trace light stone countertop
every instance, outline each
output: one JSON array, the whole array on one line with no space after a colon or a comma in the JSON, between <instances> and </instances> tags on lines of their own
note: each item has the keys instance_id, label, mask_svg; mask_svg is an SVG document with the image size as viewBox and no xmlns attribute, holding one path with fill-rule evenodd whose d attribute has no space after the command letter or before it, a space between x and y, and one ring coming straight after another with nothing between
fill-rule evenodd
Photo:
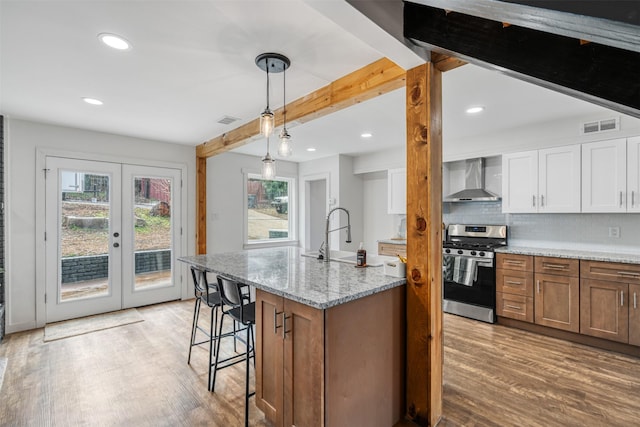
<instances>
[{"instance_id":1,"label":"light stone countertop","mask_svg":"<svg viewBox=\"0 0 640 427\"><path fill-rule=\"evenodd\" d=\"M557 249L530 247L507 246L502 248L496 248L494 252L501 253L505 253L527 255L542 256L564 258L575 258L584 260L625 263L636 264L640 264L640 254L618 253L563 249Z\"/></svg>"},{"instance_id":2,"label":"light stone countertop","mask_svg":"<svg viewBox=\"0 0 640 427\"><path fill-rule=\"evenodd\" d=\"M295 247L282 247L278 248L257 249L217 254L179 257L178 260L215 274L219 274L268 292L320 309L325 309L406 284L406 279L384 275L384 267L356 268L354 264L333 261L326 263L315 258L302 256L303 250Z\"/></svg>"}]
</instances>

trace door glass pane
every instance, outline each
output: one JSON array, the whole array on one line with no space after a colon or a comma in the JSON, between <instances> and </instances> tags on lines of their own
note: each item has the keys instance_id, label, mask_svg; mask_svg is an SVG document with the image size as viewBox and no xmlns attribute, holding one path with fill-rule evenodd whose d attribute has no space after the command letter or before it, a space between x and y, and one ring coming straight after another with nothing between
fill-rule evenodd
<instances>
[{"instance_id":1,"label":"door glass pane","mask_svg":"<svg viewBox=\"0 0 640 427\"><path fill-rule=\"evenodd\" d=\"M171 263L172 255L172 180L167 178L159 178L140 176L135 176L134 181L134 255L135 274L134 290L171 286L172 274L172 267Z\"/></svg>"},{"instance_id":2,"label":"door glass pane","mask_svg":"<svg viewBox=\"0 0 640 427\"><path fill-rule=\"evenodd\" d=\"M59 293L61 302L109 295L109 229L110 207L110 176L105 174L87 173L75 170L61 170L61 184L60 205L61 209L60 240L60 270Z\"/></svg>"}]
</instances>

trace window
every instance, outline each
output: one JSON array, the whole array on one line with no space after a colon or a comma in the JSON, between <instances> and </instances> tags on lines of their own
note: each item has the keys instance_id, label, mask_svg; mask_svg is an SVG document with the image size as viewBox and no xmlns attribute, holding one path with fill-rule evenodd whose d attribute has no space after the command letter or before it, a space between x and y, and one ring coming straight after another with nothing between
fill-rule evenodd
<instances>
[{"instance_id":1,"label":"window","mask_svg":"<svg viewBox=\"0 0 640 427\"><path fill-rule=\"evenodd\" d=\"M247 206L246 237L246 244L275 243L287 243L295 240L294 225L294 179L278 177L272 180L265 180L256 174L247 174L246 185Z\"/></svg>"}]
</instances>

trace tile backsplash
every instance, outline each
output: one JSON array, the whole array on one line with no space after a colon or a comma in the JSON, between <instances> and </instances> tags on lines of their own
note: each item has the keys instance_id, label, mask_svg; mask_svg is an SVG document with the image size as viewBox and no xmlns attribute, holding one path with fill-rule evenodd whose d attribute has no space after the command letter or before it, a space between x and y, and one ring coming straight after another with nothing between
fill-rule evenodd
<instances>
[{"instance_id":1,"label":"tile backsplash","mask_svg":"<svg viewBox=\"0 0 640 427\"><path fill-rule=\"evenodd\" d=\"M551 248L632 253L640 253L640 214L633 213L619 214L598 214L586 213L564 214L502 214L501 202L466 202L461 203L443 203L443 222L447 225L454 223L467 224L505 224L509 226L509 245L516 246L551 247ZM620 237L609 237L610 227L620 227Z\"/></svg>"}]
</instances>

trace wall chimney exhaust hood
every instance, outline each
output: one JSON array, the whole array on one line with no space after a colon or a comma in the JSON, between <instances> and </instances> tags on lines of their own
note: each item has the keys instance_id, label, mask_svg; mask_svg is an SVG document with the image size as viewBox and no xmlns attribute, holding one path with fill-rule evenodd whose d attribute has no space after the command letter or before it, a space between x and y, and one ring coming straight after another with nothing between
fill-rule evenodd
<instances>
[{"instance_id":1,"label":"wall chimney exhaust hood","mask_svg":"<svg viewBox=\"0 0 640 427\"><path fill-rule=\"evenodd\" d=\"M476 158L465 160L465 188L444 198L444 202L458 202L481 201L500 201L500 196L484 189L485 180L484 173L484 158Z\"/></svg>"}]
</instances>

